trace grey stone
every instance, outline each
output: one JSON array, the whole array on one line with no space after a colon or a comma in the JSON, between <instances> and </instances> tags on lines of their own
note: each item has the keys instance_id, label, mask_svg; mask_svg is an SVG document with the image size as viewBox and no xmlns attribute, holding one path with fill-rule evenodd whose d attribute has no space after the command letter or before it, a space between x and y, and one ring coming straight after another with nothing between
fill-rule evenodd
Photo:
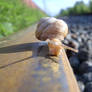
<instances>
[{"instance_id":1,"label":"grey stone","mask_svg":"<svg viewBox=\"0 0 92 92\"><path fill-rule=\"evenodd\" d=\"M90 82L86 84L84 92L92 92L92 82Z\"/></svg>"},{"instance_id":2,"label":"grey stone","mask_svg":"<svg viewBox=\"0 0 92 92\"><path fill-rule=\"evenodd\" d=\"M75 75L77 81L82 81L82 79L80 75L76 74Z\"/></svg>"},{"instance_id":3,"label":"grey stone","mask_svg":"<svg viewBox=\"0 0 92 92\"><path fill-rule=\"evenodd\" d=\"M83 74L84 73L92 72L92 62L88 61L84 62L80 65L79 70L79 72Z\"/></svg>"},{"instance_id":4,"label":"grey stone","mask_svg":"<svg viewBox=\"0 0 92 92\"><path fill-rule=\"evenodd\" d=\"M92 40L88 40L87 44L88 46L89 54L89 58L92 58Z\"/></svg>"},{"instance_id":5,"label":"grey stone","mask_svg":"<svg viewBox=\"0 0 92 92\"><path fill-rule=\"evenodd\" d=\"M87 50L82 48L81 46L79 53L78 52L78 57L81 63L82 62L87 61L89 57L89 54ZM85 47L84 46L84 48L85 48Z\"/></svg>"},{"instance_id":6,"label":"grey stone","mask_svg":"<svg viewBox=\"0 0 92 92\"><path fill-rule=\"evenodd\" d=\"M82 76L83 79L82 79L85 84L89 82L92 82L92 72L88 72L90 73L84 73Z\"/></svg>"},{"instance_id":7,"label":"grey stone","mask_svg":"<svg viewBox=\"0 0 92 92\"><path fill-rule=\"evenodd\" d=\"M75 55L76 56L71 56L69 59L71 66L75 69L77 69L80 63L80 61L79 61L77 56Z\"/></svg>"},{"instance_id":8,"label":"grey stone","mask_svg":"<svg viewBox=\"0 0 92 92\"><path fill-rule=\"evenodd\" d=\"M83 82L82 81L78 81L78 85L80 89L81 92L83 92L85 88L85 86Z\"/></svg>"},{"instance_id":9,"label":"grey stone","mask_svg":"<svg viewBox=\"0 0 92 92\"><path fill-rule=\"evenodd\" d=\"M69 44L69 41L68 40L64 40L65 45L66 44Z\"/></svg>"},{"instance_id":10,"label":"grey stone","mask_svg":"<svg viewBox=\"0 0 92 92\"><path fill-rule=\"evenodd\" d=\"M67 40L71 40L72 38L71 39L71 34L68 34L66 38Z\"/></svg>"},{"instance_id":11,"label":"grey stone","mask_svg":"<svg viewBox=\"0 0 92 92\"><path fill-rule=\"evenodd\" d=\"M78 37L77 39L80 44L82 41L81 37Z\"/></svg>"},{"instance_id":12,"label":"grey stone","mask_svg":"<svg viewBox=\"0 0 92 92\"><path fill-rule=\"evenodd\" d=\"M73 39L73 44L75 44L75 48L78 49L80 45L78 42L79 41L74 41Z\"/></svg>"},{"instance_id":13,"label":"grey stone","mask_svg":"<svg viewBox=\"0 0 92 92\"><path fill-rule=\"evenodd\" d=\"M91 50L92 48L92 40L88 40L87 45L88 43L89 50Z\"/></svg>"}]
</instances>

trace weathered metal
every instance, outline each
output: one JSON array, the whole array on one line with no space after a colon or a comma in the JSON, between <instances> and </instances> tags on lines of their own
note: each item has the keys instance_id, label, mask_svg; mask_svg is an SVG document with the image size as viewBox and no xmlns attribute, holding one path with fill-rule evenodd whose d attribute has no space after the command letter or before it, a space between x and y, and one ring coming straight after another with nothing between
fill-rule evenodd
<instances>
[{"instance_id":1,"label":"weathered metal","mask_svg":"<svg viewBox=\"0 0 92 92\"><path fill-rule=\"evenodd\" d=\"M0 92L79 92L79 89L77 83L70 65L64 50L63 47L61 52L62 52L60 57L58 57L48 56L48 47L47 43L43 42L39 42L35 39L34 35L34 31L30 31L30 30L34 30L34 28L30 28L32 29L28 29L26 32L25 31L21 37L21 39L19 35L16 39L18 40L16 40L4 43L0 49Z\"/></svg>"}]
</instances>

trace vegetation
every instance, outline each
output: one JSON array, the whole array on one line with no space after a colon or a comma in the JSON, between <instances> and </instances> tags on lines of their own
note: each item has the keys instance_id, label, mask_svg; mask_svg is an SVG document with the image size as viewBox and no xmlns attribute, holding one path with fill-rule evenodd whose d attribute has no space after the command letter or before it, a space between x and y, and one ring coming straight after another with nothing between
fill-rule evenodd
<instances>
[{"instance_id":1,"label":"vegetation","mask_svg":"<svg viewBox=\"0 0 92 92\"><path fill-rule=\"evenodd\" d=\"M89 4L87 6L83 1L77 2L75 3L74 7L68 8L65 10L62 9L59 15L60 16L64 16L75 15L79 15L88 14L92 13L92 0L90 0Z\"/></svg>"},{"instance_id":2,"label":"vegetation","mask_svg":"<svg viewBox=\"0 0 92 92\"><path fill-rule=\"evenodd\" d=\"M30 25L34 23L38 20L43 16L45 16L45 14L41 11L39 9L35 9L27 7L21 0L0 0L0 38L4 36L8 36L8 35L13 33L19 30L29 26Z\"/></svg>"}]
</instances>

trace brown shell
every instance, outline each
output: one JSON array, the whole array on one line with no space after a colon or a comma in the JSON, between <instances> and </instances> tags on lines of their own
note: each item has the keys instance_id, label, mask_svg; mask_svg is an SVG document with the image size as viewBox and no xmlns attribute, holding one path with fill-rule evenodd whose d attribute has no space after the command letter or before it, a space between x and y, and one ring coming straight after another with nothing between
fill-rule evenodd
<instances>
[{"instance_id":1,"label":"brown shell","mask_svg":"<svg viewBox=\"0 0 92 92\"><path fill-rule=\"evenodd\" d=\"M67 36L68 32L68 27L66 23L62 20L57 19L52 17L45 17L47 18L42 18L39 22L37 26L36 33L35 32L36 37L40 40L44 40L42 41L49 39L56 39L54 38L62 40Z\"/></svg>"}]
</instances>

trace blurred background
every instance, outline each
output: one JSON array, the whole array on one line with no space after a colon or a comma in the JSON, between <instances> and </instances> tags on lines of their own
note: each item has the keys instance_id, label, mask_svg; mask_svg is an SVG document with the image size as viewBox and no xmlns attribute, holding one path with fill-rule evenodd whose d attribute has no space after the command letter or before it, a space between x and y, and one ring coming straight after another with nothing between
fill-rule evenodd
<instances>
[{"instance_id":1,"label":"blurred background","mask_svg":"<svg viewBox=\"0 0 92 92\"><path fill-rule=\"evenodd\" d=\"M0 0L0 38L4 37L16 32L29 26L36 22L42 17L46 15L43 11L40 10L40 8L38 8L38 6L31 1L33 0Z\"/></svg>"},{"instance_id":2,"label":"blurred background","mask_svg":"<svg viewBox=\"0 0 92 92\"><path fill-rule=\"evenodd\" d=\"M9 35L26 27L27 27L36 22L42 17L45 16L51 16L58 17L58 18L63 16L80 15L88 15L92 13L92 1L90 0L15 0L17 1L13 0L0 0L0 38L5 37L3 36L7 36Z\"/></svg>"},{"instance_id":3,"label":"blurred background","mask_svg":"<svg viewBox=\"0 0 92 92\"><path fill-rule=\"evenodd\" d=\"M80 51L76 54L72 52L68 51L67 50L68 56L69 60L74 72L78 82L81 92L92 92L92 0L0 0L0 39L1 39L15 33L16 32L23 29L28 27L32 25L37 22L42 17L48 16L55 17L61 19L63 19L68 24L69 28L69 34L65 40L64 39L64 43L79 50ZM70 55L71 54L73 55Z\"/></svg>"},{"instance_id":4,"label":"blurred background","mask_svg":"<svg viewBox=\"0 0 92 92\"><path fill-rule=\"evenodd\" d=\"M74 14L89 13L91 13L91 9L92 5L90 1L88 0L33 0L38 6L50 16L63 15L69 15L73 13Z\"/></svg>"}]
</instances>

